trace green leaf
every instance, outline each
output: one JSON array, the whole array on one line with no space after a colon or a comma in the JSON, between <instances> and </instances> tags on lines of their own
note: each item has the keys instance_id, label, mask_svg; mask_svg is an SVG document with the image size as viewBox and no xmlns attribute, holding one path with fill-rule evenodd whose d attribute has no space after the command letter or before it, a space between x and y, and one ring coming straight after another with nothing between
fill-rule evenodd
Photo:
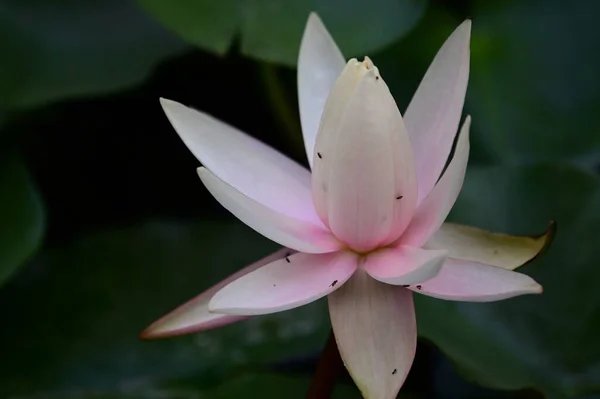
<instances>
[{"instance_id":1,"label":"green leaf","mask_svg":"<svg viewBox=\"0 0 600 399\"><path fill-rule=\"evenodd\" d=\"M160 0L138 0L136 1L158 20L191 43L207 50L223 53L227 50L236 34L241 35L241 51L247 55L269 61L292 65L296 65L301 36L310 11L314 11L319 14L346 56L363 56L392 43L411 29L418 21L426 8L427 0L376 0L369 2L351 2L340 0L309 1L303 0L288 2L269 0L252 0L244 2L229 0L218 2L206 0L176 0L167 2Z\"/></svg>"},{"instance_id":2,"label":"green leaf","mask_svg":"<svg viewBox=\"0 0 600 399\"><path fill-rule=\"evenodd\" d=\"M586 1L571 3L560 0L539 1L531 0L510 0L499 2L476 0L470 14L473 20L470 76L465 112L472 115L472 161L481 164L507 163L520 164L542 161L566 160L588 168L593 167L600 154L600 114L594 111L600 107L600 81L597 76L600 65L600 43L598 39L595 17L600 11L600 2ZM448 36L462 21L460 17L450 14L446 8L432 5L428 9L418 27L400 41L372 57L396 98L401 110L405 109L431 61Z\"/></svg>"},{"instance_id":3,"label":"green leaf","mask_svg":"<svg viewBox=\"0 0 600 399\"><path fill-rule=\"evenodd\" d=\"M536 388L551 398L573 397L600 390L600 341L597 336L600 329L600 292L597 288L600 272L598 265L600 242L600 178L572 167L533 165L526 167L502 167L470 169L464 188L451 216L452 220L493 230L516 234L534 234L543 231L548 221L554 219L558 224L558 232L553 244L542 258L519 269L534 278L544 286L544 294L537 296L525 296L499 302L480 304L458 303L417 296L417 308L420 334L436 343L457 365L464 374L482 384L503 389Z\"/></svg>"},{"instance_id":4,"label":"green leaf","mask_svg":"<svg viewBox=\"0 0 600 399\"><path fill-rule=\"evenodd\" d=\"M237 399L249 397L257 397L263 399L280 399L283 395L288 399L304 399L311 383L311 376L281 374L270 372L255 372L232 376L214 388L206 388L193 383L184 382L180 381L159 386L140 386L140 385L117 389L111 392L83 391L72 394L68 398L95 399L134 399L149 398L190 399L195 398L228 399ZM351 385L343 384L338 384L331 399L360 399L361 396L357 388ZM52 395L44 395L44 399L64 399L64 396ZM413 397L405 396L400 396L401 399L408 399Z\"/></svg>"},{"instance_id":5,"label":"green leaf","mask_svg":"<svg viewBox=\"0 0 600 399\"><path fill-rule=\"evenodd\" d=\"M26 168L21 159L14 155L0 159L0 285L14 273L38 248L42 241L45 225L44 211L41 199L31 180Z\"/></svg>"},{"instance_id":6,"label":"green leaf","mask_svg":"<svg viewBox=\"0 0 600 399\"><path fill-rule=\"evenodd\" d=\"M237 399L247 397L251 393L253 397L257 397L263 399L279 399L283 397L290 399L304 399L310 385L310 377L304 376L285 375L272 373L261 373L263 374L246 375L224 384L218 388L210 392L208 397L216 399ZM339 384L331 398L334 399L360 399L361 396L357 388L351 385L343 385Z\"/></svg>"},{"instance_id":7,"label":"green leaf","mask_svg":"<svg viewBox=\"0 0 600 399\"><path fill-rule=\"evenodd\" d=\"M560 0L537 1L533 0L512 0L500 2L474 0L471 75L467 108L472 115L475 131L480 132L486 151L493 160L509 163L568 159L584 163L590 157L600 155L600 114L596 111L600 105L600 81L597 77L600 69L600 43L598 39L597 16L600 12L600 1L567 2Z\"/></svg>"},{"instance_id":8,"label":"green leaf","mask_svg":"<svg viewBox=\"0 0 600 399\"><path fill-rule=\"evenodd\" d=\"M82 238L68 247L45 253L0 292L0 319L4 328L0 329L0 374L3 382L0 386L0 397L20 396L39 392L61 394L95 391L113 392L124 387L153 387L170 380L195 376L202 385L213 385L235 368L307 353L322 346L329 330L329 322L324 301L291 311L252 319L201 334L154 341L139 341L138 334L150 323L231 273L275 250L275 245L238 222L206 221L194 224L152 223L119 231L99 233Z\"/></svg>"},{"instance_id":9,"label":"green leaf","mask_svg":"<svg viewBox=\"0 0 600 399\"><path fill-rule=\"evenodd\" d=\"M29 107L60 99L87 95L107 93L132 87L147 78L157 63L165 58L184 51L187 46L144 15L136 6L128 1L112 0L93 0L89 1L63 0L50 2L43 0L7 0L0 3L0 48L3 58L0 68L0 105L7 108Z\"/></svg>"}]
</instances>

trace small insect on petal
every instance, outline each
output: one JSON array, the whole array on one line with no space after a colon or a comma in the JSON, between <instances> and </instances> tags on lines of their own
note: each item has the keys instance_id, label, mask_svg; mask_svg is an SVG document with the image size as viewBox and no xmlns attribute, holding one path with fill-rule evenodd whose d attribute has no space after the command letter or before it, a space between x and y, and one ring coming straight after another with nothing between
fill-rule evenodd
<instances>
[{"instance_id":1,"label":"small insect on petal","mask_svg":"<svg viewBox=\"0 0 600 399\"><path fill-rule=\"evenodd\" d=\"M338 282L338 280L334 280L331 284L331 287L335 287L335 286Z\"/></svg>"},{"instance_id":2,"label":"small insect on petal","mask_svg":"<svg viewBox=\"0 0 600 399\"><path fill-rule=\"evenodd\" d=\"M317 152L317 155L319 159L322 159L322 156L320 152Z\"/></svg>"},{"instance_id":3,"label":"small insect on petal","mask_svg":"<svg viewBox=\"0 0 600 399\"><path fill-rule=\"evenodd\" d=\"M395 369L392 371L392 375L395 375L397 373L397 369Z\"/></svg>"}]
</instances>

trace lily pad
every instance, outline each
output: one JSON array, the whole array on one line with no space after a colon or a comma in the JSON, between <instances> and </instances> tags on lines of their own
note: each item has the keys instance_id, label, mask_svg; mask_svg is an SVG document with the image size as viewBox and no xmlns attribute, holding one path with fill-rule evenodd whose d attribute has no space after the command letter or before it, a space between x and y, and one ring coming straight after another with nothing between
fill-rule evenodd
<instances>
[{"instance_id":1,"label":"lily pad","mask_svg":"<svg viewBox=\"0 0 600 399\"><path fill-rule=\"evenodd\" d=\"M20 158L13 154L0 160L0 285L12 275L39 247L43 238L45 227L45 220L44 211L41 199L33 183L25 166Z\"/></svg>"},{"instance_id":2,"label":"lily pad","mask_svg":"<svg viewBox=\"0 0 600 399\"><path fill-rule=\"evenodd\" d=\"M376 0L369 2L349 2L341 0L327 0L318 2L303 0L288 2L268 0L254 0L242 2L231 0L217 2L209 0L176 0L167 2L160 0L136 0L139 4L158 20L189 42L201 48L219 53L223 53L230 47L235 36L240 34L241 53L264 60L291 65L296 65L301 37L309 14L313 11L319 14L346 56L361 56L389 45L409 31L419 20L427 5L427 0Z\"/></svg>"},{"instance_id":3,"label":"lily pad","mask_svg":"<svg viewBox=\"0 0 600 399\"><path fill-rule=\"evenodd\" d=\"M450 302L417 296L417 310L420 334L431 340L452 359L463 374L481 384L500 389L534 388L544 393L547 398L564 398L600 392L600 342L597 338L600 327L600 291L596 289L600 274L597 260L600 256L600 178L572 166L533 165L520 167L493 167L470 170L458 202L451 215L451 220L492 230L516 234L536 234L543 230L550 219L558 222L558 230L554 243L541 258L518 269L534 278L545 287L542 295L520 297L499 302L474 304Z\"/></svg>"},{"instance_id":4,"label":"lily pad","mask_svg":"<svg viewBox=\"0 0 600 399\"><path fill-rule=\"evenodd\" d=\"M536 162L566 161L591 169L600 165L600 114L596 111L600 106L600 81L597 77L600 66L600 37L597 33L595 17L600 11L600 2L591 1L567 2L560 0L539 1L531 0L515 0L497 1L477 0L471 2L464 15L472 18L471 59L470 77L464 114L472 114L472 161L482 164L526 164ZM408 35L383 51L371 55L403 111L406 107L431 61L448 36L462 21L461 17L440 6L430 6L417 27Z\"/></svg>"},{"instance_id":5,"label":"lily pad","mask_svg":"<svg viewBox=\"0 0 600 399\"><path fill-rule=\"evenodd\" d=\"M68 397L87 399L139 399L148 398L191 399L195 398L228 399L236 399L248 397L251 392L251 397L258 397L262 399L280 399L283 395L289 399L304 399L311 382L311 377L304 375L290 375L267 372L256 372L234 375L215 387L204 387L200 386L192 380L186 381L177 381L157 386L139 385L102 392L96 391L81 391ZM339 384L332 395L332 399L360 399L361 395L353 385ZM44 399L64 399L64 396L51 394L44 395ZM401 399L408 399L413 397L405 396L400 396Z\"/></svg>"},{"instance_id":6,"label":"lily pad","mask_svg":"<svg viewBox=\"0 0 600 399\"><path fill-rule=\"evenodd\" d=\"M93 0L89 1L65 0L50 2L42 0L7 0L0 3L0 46L4 60L0 66L0 105L6 108L29 107L60 99L111 92L131 87L143 81L161 60L186 50L188 46L148 17L129 1L109 0Z\"/></svg>"},{"instance_id":7,"label":"lily pad","mask_svg":"<svg viewBox=\"0 0 600 399\"><path fill-rule=\"evenodd\" d=\"M191 224L158 222L122 230L102 232L82 238L68 247L55 249L43 254L0 290L0 317L3 327L0 331L0 372L3 382L0 386L0 398L40 393L65 397L83 392L124 392L124 388L149 389L170 381L194 376L200 386L214 386L232 370L251 364L273 361L284 357L301 355L321 347L330 329L324 301L288 312L255 318L205 333L155 341L140 341L137 335L151 322L232 272L276 249L273 244L239 223L223 221L205 221Z\"/></svg>"},{"instance_id":8,"label":"lily pad","mask_svg":"<svg viewBox=\"0 0 600 399\"><path fill-rule=\"evenodd\" d=\"M598 160L600 155L600 115L596 111L600 105L600 80L597 75L600 68L600 42L596 17L600 12L600 2L594 1L567 2L560 0L537 1L533 0L513 0L498 2L477 0L472 2L473 27L471 76L467 107L473 116L473 125L486 145L485 149L492 159L506 163L563 160L567 159L584 164L591 158Z\"/></svg>"}]
</instances>

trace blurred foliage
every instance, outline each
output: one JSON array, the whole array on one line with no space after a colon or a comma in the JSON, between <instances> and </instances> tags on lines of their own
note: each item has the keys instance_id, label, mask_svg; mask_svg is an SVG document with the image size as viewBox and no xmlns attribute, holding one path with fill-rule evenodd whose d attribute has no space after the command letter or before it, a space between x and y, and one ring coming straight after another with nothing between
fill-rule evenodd
<instances>
[{"instance_id":1,"label":"blurred foliage","mask_svg":"<svg viewBox=\"0 0 600 399\"><path fill-rule=\"evenodd\" d=\"M98 233L40 257L16 280L11 281L0 293L0 303L11 305L0 308L0 318L5 326L17 326L0 330L0 374L4 380L0 387L0 397L31 394L39 390L75 393L79 391L116 390L124 384L139 388L148 387L194 373L209 386L225 378L231 369L276 360L283 356L301 355L321 345L329 330L327 314L321 302L292 311L253 319L217 331L174 339L144 342L138 339L139 332L156 318L243 266L277 248L274 244L239 223L205 221L201 223L151 223L117 232ZM229 242L237 242L235 252L227 249Z\"/></svg>"},{"instance_id":2,"label":"blurred foliage","mask_svg":"<svg viewBox=\"0 0 600 399\"><path fill-rule=\"evenodd\" d=\"M201 398L266 397L302 397L309 381L307 373L281 375L271 368L274 361L291 361L319 351L329 326L323 302L289 312L257 318L211 332L145 343L136 338L146 325L231 272L275 249L274 245L227 216L198 182L193 169L197 163L169 127L155 99L167 96L203 109L299 159L303 147L284 130L298 131L294 66L304 23L310 11L318 12L348 57L371 54L403 110L440 45L463 18L473 18L471 76L466 109L473 117L471 162L465 186L450 219L513 234L539 234L551 218L558 222L557 240L546 255L521 269L544 284L545 294L486 304L451 303L417 296L420 334L439 348L464 378L458 395L447 386L448 368L420 351L416 362L428 367L414 367L406 388L424 398L537 397L530 391L523 395L474 389L464 380L499 389L534 388L548 398L592 398L600 396L600 297L594 285L598 278L600 203L598 168L600 161L600 41L595 24L600 2L549 0L465 1L385 0L357 3L336 0L284 2L272 0L230 1L87 0L1 0L0 5L0 178L0 335L0 398ZM45 249L26 264L43 240L47 208L49 222ZM352 398L356 391L342 385L338 397Z\"/></svg>"},{"instance_id":3,"label":"blurred foliage","mask_svg":"<svg viewBox=\"0 0 600 399\"><path fill-rule=\"evenodd\" d=\"M418 296L419 333L434 342L455 361L463 373L485 385L503 389L538 388L549 398L577 397L586 393L600 391L600 342L597 338L600 330L600 291L595 289L600 273L597 262L600 222L600 178L571 166L549 165L534 166L470 168L459 202L452 211L451 220L494 230L517 234L537 234L544 230L548 219L559 220L558 232L554 243L542 258L522 267L520 271L532 276L544 286L544 293L539 296L526 296L488 304L456 303Z\"/></svg>"},{"instance_id":4,"label":"blurred foliage","mask_svg":"<svg viewBox=\"0 0 600 399\"><path fill-rule=\"evenodd\" d=\"M600 106L600 80L597 75L600 68L600 41L594 16L600 14L600 1L567 2L560 0L530 1L514 0L499 2L473 1L474 28L472 46L472 74L468 106L470 112L474 115L473 122L485 145L486 150L494 160L505 162L553 161L560 159L585 162L590 156L598 159L600 143L600 114L596 111Z\"/></svg>"},{"instance_id":5,"label":"blurred foliage","mask_svg":"<svg viewBox=\"0 0 600 399\"><path fill-rule=\"evenodd\" d=\"M181 53L187 46L151 21L129 1L115 0L89 0L84 2L76 0L48 1L44 0L2 0L0 4L0 49L3 61L0 65L0 107L7 108L30 107L65 98L107 93L128 88L143 81L149 76L153 68L161 59Z\"/></svg>"},{"instance_id":6,"label":"blurred foliage","mask_svg":"<svg viewBox=\"0 0 600 399\"><path fill-rule=\"evenodd\" d=\"M241 53L267 61L296 65L302 33L310 12L317 12L333 35L341 49L348 55L361 56L391 44L412 28L418 21L426 8L427 0L375 0L368 2L349 2L345 0L299 1L253 0L241 2L234 0L215 1L211 0L135 0L152 15L182 37L201 48L222 54L229 49L234 38L239 34Z\"/></svg>"},{"instance_id":7,"label":"blurred foliage","mask_svg":"<svg viewBox=\"0 0 600 399\"><path fill-rule=\"evenodd\" d=\"M5 155L0 161L0 285L37 250L41 242L45 226L44 210L39 195L30 178L28 171L20 158L14 154Z\"/></svg>"},{"instance_id":8,"label":"blurred foliage","mask_svg":"<svg viewBox=\"0 0 600 399\"><path fill-rule=\"evenodd\" d=\"M238 376L232 376L227 383L210 388L200 387L193 383L189 384L185 380L169 384L156 386L148 386L134 385L130 387L121 387L112 391L86 391L70 394L65 393L44 395L44 399L64 399L66 394L68 398L84 397L88 399L133 399L146 398L193 399L207 398L216 399L236 399L248 397L250 395L264 399L280 399L283 391L287 399L303 399L311 380L306 376L288 376L275 373L262 372L258 373L249 373ZM361 399L357 389L349 385L339 385L335 391L331 399ZM412 399L412 397L404 395L400 399Z\"/></svg>"}]
</instances>

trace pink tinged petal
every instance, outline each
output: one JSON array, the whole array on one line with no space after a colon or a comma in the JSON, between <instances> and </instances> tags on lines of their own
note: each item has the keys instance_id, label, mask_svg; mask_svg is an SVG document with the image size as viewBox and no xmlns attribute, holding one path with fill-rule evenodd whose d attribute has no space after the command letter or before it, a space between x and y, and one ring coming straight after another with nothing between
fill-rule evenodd
<instances>
[{"instance_id":1,"label":"pink tinged petal","mask_svg":"<svg viewBox=\"0 0 600 399\"><path fill-rule=\"evenodd\" d=\"M388 284L399 285L405 285L419 283L427 280L435 276L439 271L447 256L447 251L443 250L428 250L415 247L403 246L388 248L384 248L368 255L362 265L365 271L372 277L377 280Z\"/></svg>"},{"instance_id":2,"label":"pink tinged petal","mask_svg":"<svg viewBox=\"0 0 600 399\"><path fill-rule=\"evenodd\" d=\"M400 239L400 243L407 245L418 246L422 246L442 225L453 206L459 194L462 187L468 161L469 151L469 131L471 120L468 115L461 129L453 158L442 177L427 197L419 206L412 219L410 224Z\"/></svg>"},{"instance_id":3,"label":"pink tinged petal","mask_svg":"<svg viewBox=\"0 0 600 399\"><path fill-rule=\"evenodd\" d=\"M451 223L444 223L441 227L426 243L425 247L429 249L444 249L448 251L448 256L453 258L483 263L511 270L531 261L542 253L552 242L556 229L556 224L551 221L545 233L535 236L516 236L492 232L470 226Z\"/></svg>"},{"instance_id":4,"label":"pink tinged petal","mask_svg":"<svg viewBox=\"0 0 600 399\"><path fill-rule=\"evenodd\" d=\"M394 399L401 388L411 367L416 352L417 335L415 314L412 293L404 288L380 283L372 279L365 273L359 270L343 287L328 297L330 316L335 337L343 361L353 379L365 398L374 399Z\"/></svg>"},{"instance_id":5,"label":"pink tinged petal","mask_svg":"<svg viewBox=\"0 0 600 399\"><path fill-rule=\"evenodd\" d=\"M398 238L408 223L415 207L417 190L410 143L396 104L378 70L366 57L362 63L354 59L349 61L333 88L325 106L315 149L316 156L313 171L313 197L317 212L324 222L339 239L356 251L368 251L379 246L388 244Z\"/></svg>"},{"instance_id":6,"label":"pink tinged petal","mask_svg":"<svg viewBox=\"0 0 600 399\"><path fill-rule=\"evenodd\" d=\"M487 302L500 300L526 294L538 294L542 293L542 287L530 277L524 274L485 264L448 258L437 276L416 286L410 286L411 290L433 297L446 300L476 302Z\"/></svg>"},{"instance_id":7,"label":"pink tinged petal","mask_svg":"<svg viewBox=\"0 0 600 399\"><path fill-rule=\"evenodd\" d=\"M334 83L342 71L346 62L340 50L316 13L311 13L308 19L301 42L298 63L298 90L300 117L307 156L312 167L315 142L325 102Z\"/></svg>"},{"instance_id":8,"label":"pink tinged petal","mask_svg":"<svg viewBox=\"0 0 600 399\"><path fill-rule=\"evenodd\" d=\"M468 83L469 69L471 21L467 20L460 25L451 35L439 51L426 73L405 113L405 122L413 148L415 158L419 189L418 204L426 197L437 181L443 169L451 149L460 120Z\"/></svg>"},{"instance_id":9,"label":"pink tinged petal","mask_svg":"<svg viewBox=\"0 0 600 399\"><path fill-rule=\"evenodd\" d=\"M302 252L315 253L324 253L336 251L340 248L340 244L331 233L319 225L285 215L250 198L226 183L206 168L200 167L197 172L206 187L219 203L244 223L262 235L282 245Z\"/></svg>"},{"instance_id":10,"label":"pink tinged petal","mask_svg":"<svg viewBox=\"0 0 600 399\"><path fill-rule=\"evenodd\" d=\"M227 325L247 318L243 316L234 316L210 313L208 307L209 302L213 295L229 283L267 264L290 255L294 251L284 248L244 268L225 279L155 322L142 332L140 336L145 339L158 338L186 334L203 331Z\"/></svg>"},{"instance_id":11,"label":"pink tinged petal","mask_svg":"<svg viewBox=\"0 0 600 399\"><path fill-rule=\"evenodd\" d=\"M321 223L312 205L311 194L310 172L300 165L273 149L240 131L206 114L192 109L170 100L161 99L161 105L171 123L188 148L203 165L222 180L250 198L278 212L289 216L319 224Z\"/></svg>"},{"instance_id":12,"label":"pink tinged petal","mask_svg":"<svg viewBox=\"0 0 600 399\"><path fill-rule=\"evenodd\" d=\"M323 297L338 289L350 278L357 268L358 260L357 255L351 252L343 251L335 253L316 255L312 254L298 253L273 262L254 271L229 284L214 295L209 304L210 311L218 313L236 315L257 315L274 313L295 308L310 303Z\"/></svg>"}]
</instances>

